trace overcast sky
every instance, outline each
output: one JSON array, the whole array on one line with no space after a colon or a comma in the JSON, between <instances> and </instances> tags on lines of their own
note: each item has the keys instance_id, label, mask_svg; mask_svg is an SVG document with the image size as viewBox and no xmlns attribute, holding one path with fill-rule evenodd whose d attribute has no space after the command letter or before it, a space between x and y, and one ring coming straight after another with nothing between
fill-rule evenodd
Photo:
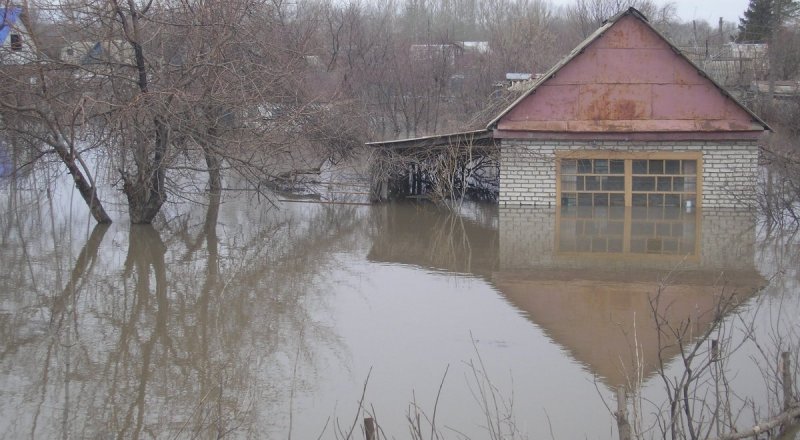
<instances>
[{"instance_id":1,"label":"overcast sky","mask_svg":"<svg viewBox=\"0 0 800 440\"><path fill-rule=\"evenodd\" d=\"M749 2L748 0L673 0L672 3L676 4L678 17L684 21L690 21L694 19L704 19L710 23L715 25L721 16L726 21L738 24L741 17ZM573 3L575 0L551 0L554 5L565 5ZM654 0L660 4L664 4L666 0Z\"/></svg>"},{"instance_id":2,"label":"overcast sky","mask_svg":"<svg viewBox=\"0 0 800 440\"><path fill-rule=\"evenodd\" d=\"M749 2L748 0L678 0L673 2L677 5L677 13L680 18L685 21L690 21L694 19L704 19L713 24L718 23L719 17L723 17L725 21L733 22L737 24L747 7Z\"/></svg>"}]
</instances>

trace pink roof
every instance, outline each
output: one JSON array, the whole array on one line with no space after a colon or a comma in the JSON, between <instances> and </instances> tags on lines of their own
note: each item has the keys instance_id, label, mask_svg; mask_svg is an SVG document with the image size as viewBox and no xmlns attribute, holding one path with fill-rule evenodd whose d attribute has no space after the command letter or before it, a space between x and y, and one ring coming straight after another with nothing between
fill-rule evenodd
<instances>
[{"instance_id":1,"label":"pink roof","mask_svg":"<svg viewBox=\"0 0 800 440\"><path fill-rule=\"evenodd\" d=\"M513 132L610 133L685 133L762 132L769 127L703 73L652 27L639 12L632 8L610 21L585 41L564 60L553 68L542 80L489 124L497 130L496 137L513 137Z\"/></svg>"}]
</instances>

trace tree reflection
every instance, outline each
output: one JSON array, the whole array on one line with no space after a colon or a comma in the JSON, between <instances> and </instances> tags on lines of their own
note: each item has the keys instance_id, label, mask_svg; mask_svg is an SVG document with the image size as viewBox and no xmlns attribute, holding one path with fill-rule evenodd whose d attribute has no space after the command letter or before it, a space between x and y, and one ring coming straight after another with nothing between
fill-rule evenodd
<instances>
[{"instance_id":1,"label":"tree reflection","mask_svg":"<svg viewBox=\"0 0 800 440\"><path fill-rule=\"evenodd\" d=\"M0 360L8 375L0 411L2 436L13 438L101 437L138 438L252 437L286 429L289 395L313 391L315 375L329 357L343 363L341 342L320 318L326 306L324 278L335 265L329 254L354 246L362 217L358 210L320 207L294 216L291 212L261 212L251 206L223 205L213 197L199 219L190 216L170 222L164 234L149 226L132 226L121 232L119 225L95 227L76 251L62 242L48 240L76 228L67 219L54 215L51 223L33 215L16 223L7 212L0 216L5 248L0 255L3 264L16 279L4 278L0 300L4 346Z\"/></svg>"}]
</instances>

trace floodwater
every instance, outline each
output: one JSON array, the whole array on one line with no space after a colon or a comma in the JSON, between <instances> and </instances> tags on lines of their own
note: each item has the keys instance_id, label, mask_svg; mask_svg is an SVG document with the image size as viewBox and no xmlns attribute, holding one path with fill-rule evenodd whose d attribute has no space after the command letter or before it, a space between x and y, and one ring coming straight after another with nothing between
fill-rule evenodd
<instances>
[{"instance_id":1,"label":"floodwater","mask_svg":"<svg viewBox=\"0 0 800 440\"><path fill-rule=\"evenodd\" d=\"M301 439L362 437L361 419L370 413L388 438L410 438L408 416L429 433L432 423L443 438L491 438L490 428L508 434L505 438L616 438L614 390L624 385L640 390L643 425L665 410L661 362L668 378L683 371L680 349L656 331L651 298L661 291L656 307L664 325L683 329L690 344L708 329L718 299L735 292L737 304L712 335L731 351L726 367L735 408L750 405L763 417L782 405L770 392L768 372L780 351L797 346L799 305L798 243L790 233L760 224L753 213L670 210L560 210L469 205L457 214L425 204L354 205L280 202L277 209L253 197L224 195L222 205L170 207L158 229L117 222L109 227L93 226L78 198L46 188L5 186L0 194L0 438L250 438ZM752 423L753 408L738 415L740 424Z\"/></svg>"}]
</instances>

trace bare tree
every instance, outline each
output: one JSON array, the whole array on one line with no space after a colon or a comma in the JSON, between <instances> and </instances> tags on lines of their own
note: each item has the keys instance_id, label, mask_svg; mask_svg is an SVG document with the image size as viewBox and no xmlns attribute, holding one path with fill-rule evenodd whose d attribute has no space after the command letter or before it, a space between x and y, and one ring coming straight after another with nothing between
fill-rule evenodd
<instances>
[{"instance_id":1,"label":"bare tree","mask_svg":"<svg viewBox=\"0 0 800 440\"><path fill-rule=\"evenodd\" d=\"M126 0L105 2L63 2L56 5L60 22L70 35L81 35L87 52L61 61L41 59L27 67L27 74L6 73L2 103L4 126L32 144L41 144L38 154L58 153L99 222L111 221L100 207L92 176L81 155L90 151L110 161L121 182L132 223L151 223L169 197L191 197L204 183L196 171L209 172L207 189L219 193L224 172L254 189L268 188L297 169L317 168L328 154L332 143L337 154L355 143L351 130L318 122L331 120L335 95L320 96L310 86L309 44L313 35L313 22L298 20L299 10L294 6L262 0L244 0L232 2L183 2Z\"/></svg>"}]
</instances>

